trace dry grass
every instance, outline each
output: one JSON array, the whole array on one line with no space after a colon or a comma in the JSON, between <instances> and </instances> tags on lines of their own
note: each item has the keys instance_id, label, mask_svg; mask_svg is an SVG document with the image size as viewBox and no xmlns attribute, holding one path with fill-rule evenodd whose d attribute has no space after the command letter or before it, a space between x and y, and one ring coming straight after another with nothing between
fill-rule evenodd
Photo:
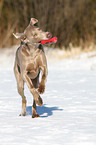
<instances>
[{"instance_id":1,"label":"dry grass","mask_svg":"<svg viewBox=\"0 0 96 145\"><path fill-rule=\"evenodd\" d=\"M50 58L54 59L54 61L58 59L61 60L65 58L69 58L72 57L70 58L77 56L79 59L79 56L83 53L88 53L94 51L96 51L96 45L92 43L91 44L86 46L83 48L81 46L77 47L72 46L72 44L70 44L70 46L66 51L65 47L60 48L62 49L58 48L45 48L46 54L47 54L47 58L50 59ZM88 56L90 57L94 57L96 55L91 54L93 55Z\"/></svg>"}]
</instances>

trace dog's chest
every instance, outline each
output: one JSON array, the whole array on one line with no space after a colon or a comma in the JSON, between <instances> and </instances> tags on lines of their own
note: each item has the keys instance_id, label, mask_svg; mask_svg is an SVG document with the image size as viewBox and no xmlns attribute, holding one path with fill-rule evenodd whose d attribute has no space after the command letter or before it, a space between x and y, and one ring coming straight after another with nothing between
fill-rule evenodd
<instances>
[{"instance_id":1,"label":"dog's chest","mask_svg":"<svg viewBox=\"0 0 96 145\"><path fill-rule=\"evenodd\" d=\"M27 64L27 66L26 70L28 71L32 71L32 70L36 71L38 67L38 62L34 61L31 62L30 60L30 63Z\"/></svg>"},{"instance_id":2,"label":"dog's chest","mask_svg":"<svg viewBox=\"0 0 96 145\"><path fill-rule=\"evenodd\" d=\"M27 73L28 76L32 79L36 78L39 72L39 69L38 64L35 60L34 62L32 62L28 64L26 69Z\"/></svg>"}]
</instances>

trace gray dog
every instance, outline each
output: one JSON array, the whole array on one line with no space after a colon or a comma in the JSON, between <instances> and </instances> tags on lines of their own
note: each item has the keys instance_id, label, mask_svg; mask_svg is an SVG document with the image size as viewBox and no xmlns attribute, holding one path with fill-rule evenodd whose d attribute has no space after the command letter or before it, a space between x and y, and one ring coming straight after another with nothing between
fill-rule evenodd
<instances>
[{"instance_id":1,"label":"gray dog","mask_svg":"<svg viewBox=\"0 0 96 145\"><path fill-rule=\"evenodd\" d=\"M28 26L25 30L24 33L19 33L13 34L17 39L21 39L21 43L19 48L17 49L16 54L14 69L15 76L17 81L17 86L18 92L22 97L22 113L21 115L25 116L26 114L26 98L24 95L24 83L25 81L29 89L32 94L34 99L33 98L32 115L33 118L40 116L36 113L36 104L40 106L44 105L43 104L42 98L38 95L44 93L46 80L47 74L47 64L45 55L43 47L41 43L38 43L42 40L47 40L51 38L52 37L51 33L47 32L44 32L39 28L33 25L38 22L38 20L32 17ZM39 83L39 78L41 72L41 80Z\"/></svg>"}]
</instances>

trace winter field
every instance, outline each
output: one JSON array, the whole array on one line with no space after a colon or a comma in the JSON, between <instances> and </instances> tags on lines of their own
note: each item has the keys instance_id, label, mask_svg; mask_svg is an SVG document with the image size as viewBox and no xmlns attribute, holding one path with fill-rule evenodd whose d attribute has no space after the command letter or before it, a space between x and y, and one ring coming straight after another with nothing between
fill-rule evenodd
<instances>
[{"instance_id":1,"label":"winter field","mask_svg":"<svg viewBox=\"0 0 96 145\"><path fill-rule=\"evenodd\" d=\"M63 50L56 49L51 51L51 50L47 51L48 72L48 76L45 93L42 96L44 104L43 107L37 107L37 111L40 116L41 117L32 119L32 113L31 109L32 103L32 96L29 91L25 84L25 92L27 100L27 116L23 117L18 115L21 113L21 98L17 92L16 82L13 71L13 67L16 47L12 47L14 48L4 50L0 49L0 145L60 145L96 145L96 52L85 53L78 55L74 57L63 59Z\"/></svg>"}]
</instances>

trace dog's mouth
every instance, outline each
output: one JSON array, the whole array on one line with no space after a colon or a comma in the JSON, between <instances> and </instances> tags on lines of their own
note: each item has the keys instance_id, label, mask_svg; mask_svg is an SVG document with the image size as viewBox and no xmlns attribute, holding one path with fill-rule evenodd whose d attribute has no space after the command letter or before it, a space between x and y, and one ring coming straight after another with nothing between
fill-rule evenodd
<instances>
[{"instance_id":1,"label":"dog's mouth","mask_svg":"<svg viewBox=\"0 0 96 145\"><path fill-rule=\"evenodd\" d=\"M52 37L54 38L51 38L47 40L41 40L40 43L43 44L50 44L58 42L57 41L57 37Z\"/></svg>"}]
</instances>

